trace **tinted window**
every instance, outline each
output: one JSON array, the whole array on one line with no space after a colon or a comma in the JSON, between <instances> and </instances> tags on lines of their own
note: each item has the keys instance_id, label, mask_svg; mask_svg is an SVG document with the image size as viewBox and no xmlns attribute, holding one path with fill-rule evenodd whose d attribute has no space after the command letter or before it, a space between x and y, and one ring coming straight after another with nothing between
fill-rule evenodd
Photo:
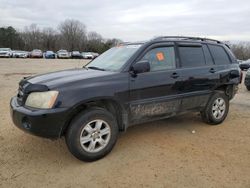
<instances>
[{"instance_id":1,"label":"tinted window","mask_svg":"<svg viewBox=\"0 0 250 188\"><path fill-rule=\"evenodd\" d=\"M208 65L210 65L214 64L213 61L212 57L207 46L208 45L203 45L203 49L205 57L206 63Z\"/></svg>"},{"instance_id":2,"label":"tinted window","mask_svg":"<svg viewBox=\"0 0 250 188\"><path fill-rule=\"evenodd\" d=\"M215 62L215 64L219 65L228 64L230 63L230 60L226 52L223 47L215 45L208 45L210 50Z\"/></svg>"},{"instance_id":3,"label":"tinted window","mask_svg":"<svg viewBox=\"0 0 250 188\"><path fill-rule=\"evenodd\" d=\"M183 67L194 67L201 66L205 65L205 61L203 52L202 47L198 47L196 46L192 47L186 46L181 47L180 45L179 50L181 61L182 68Z\"/></svg>"},{"instance_id":4,"label":"tinted window","mask_svg":"<svg viewBox=\"0 0 250 188\"><path fill-rule=\"evenodd\" d=\"M155 48L147 52L142 59L143 60L148 60L150 64L150 71L154 71L167 69L171 69L175 68L175 56L174 47L161 47L159 48Z\"/></svg>"}]
</instances>

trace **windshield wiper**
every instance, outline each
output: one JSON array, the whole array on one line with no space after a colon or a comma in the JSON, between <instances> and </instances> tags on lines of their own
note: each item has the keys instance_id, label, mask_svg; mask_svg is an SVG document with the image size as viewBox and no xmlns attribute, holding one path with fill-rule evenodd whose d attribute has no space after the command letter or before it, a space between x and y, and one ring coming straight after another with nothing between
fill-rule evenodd
<instances>
[{"instance_id":1,"label":"windshield wiper","mask_svg":"<svg viewBox=\"0 0 250 188\"><path fill-rule=\"evenodd\" d=\"M104 71L107 69L105 69L93 66L91 66L86 68L96 70Z\"/></svg>"}]
</instances>

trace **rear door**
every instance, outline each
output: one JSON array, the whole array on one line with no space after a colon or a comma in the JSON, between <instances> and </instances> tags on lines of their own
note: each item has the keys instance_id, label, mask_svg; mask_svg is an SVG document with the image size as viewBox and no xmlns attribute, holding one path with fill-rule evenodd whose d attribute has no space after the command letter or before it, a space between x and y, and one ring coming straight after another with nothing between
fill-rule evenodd
<instances>
[{"instance_id":1,"label":"rear door","mask_svg":"<svg viewBox=\"0 0 250 188\"><path fill-rule=\"evenodd\" d=\"M178 87L177 87L179 79L178 71L176 69L176 59L175 48L173 43L168 43L164 44L153 45L147 48L140 56L137 61L144 60L148 60L150 64L150 70L151 71L139 74L135 77L130 76L130 120L131 124L154 119L157 119L172 115L179 111L180 103L180 99L176 95L178 92Z\"/></svg>"},{"instance_id":2,"label":"rear door","mask_svg":"<svg viewBox=\"0 0 250 188\"><path fill-rule=\"evenodd\" d=\"M214 70L216 86L217 87L221 84L228 82L229 75L231 70L230 68L232 61L225 49L220 45L208 44L208 47L210 51L215 65L214 66Z\"/></svg>"},{"instance_id":3,"label":"rear door","mask_svg":"<svg viewBox=\"0 0 250 188\"><path fill-rule=\"evenodd\" d=\"M181 111L191 110L197 108L204 106L206 104L210 94L211 93L211 89L214 85L214 81L212 78L214 66L213 60L208 52L206 47L200 43L185 43L181 42L177 43L180 62L181 78L179 85L181 89L180 93L182 96Z\"/></svg>"}]
</instances>

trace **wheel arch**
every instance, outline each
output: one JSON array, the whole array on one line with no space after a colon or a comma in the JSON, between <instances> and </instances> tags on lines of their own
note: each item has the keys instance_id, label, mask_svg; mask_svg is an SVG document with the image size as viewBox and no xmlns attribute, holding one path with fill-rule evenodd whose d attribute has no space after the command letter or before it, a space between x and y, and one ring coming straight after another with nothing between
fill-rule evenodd
<instances>
[{"instance_id":1,"label":"wheel arch","mask_svg":"<svg viewBox=\"0 0 250 188\"><path fill-rule=\"evenodd\" d=\"M127 111L123 105L119 102L113 98L109 97L104 97L106 98L96 98L85 101L83 101L74 106L70 112L62 129L60 135L60 137L64 135L65 135L66 132L72 121L79 113L88 109L91 107L100 107L105 109L113 114L117 121L118 127L120 132L126 131L126 129L128 126L128 115Z\"/></svg>"}]
</instances>

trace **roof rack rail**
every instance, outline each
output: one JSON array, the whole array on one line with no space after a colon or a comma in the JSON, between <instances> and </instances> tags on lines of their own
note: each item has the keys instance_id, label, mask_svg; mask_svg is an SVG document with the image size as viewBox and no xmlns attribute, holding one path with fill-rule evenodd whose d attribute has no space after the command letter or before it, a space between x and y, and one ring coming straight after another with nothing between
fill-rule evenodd
<instances>
[{"instance_id":1,"label":"roof rack rail","mask_svg":"<svg viewBox=\"0 0 250 188\"><path fill-rule=\"evenodd\" d=\"M135 42L121 42L117 44L118 46L125 45L139 45L144 43L147 41L139 41Z\"/></svg>"},{"instance_id":2,"label":"roof rack rail","mask_svg":"<svg viewBox=\"0 0 250 188\"><path fill-rule=\"evenodd\" d=\"M217 42L215 43L221 44L222 42L217 40L206 38L196 37L180 36L161 36L151 39L153 40L168 39L172 39L187 40L193 40L206 41Z\"/></svg>"}]
</instances>

